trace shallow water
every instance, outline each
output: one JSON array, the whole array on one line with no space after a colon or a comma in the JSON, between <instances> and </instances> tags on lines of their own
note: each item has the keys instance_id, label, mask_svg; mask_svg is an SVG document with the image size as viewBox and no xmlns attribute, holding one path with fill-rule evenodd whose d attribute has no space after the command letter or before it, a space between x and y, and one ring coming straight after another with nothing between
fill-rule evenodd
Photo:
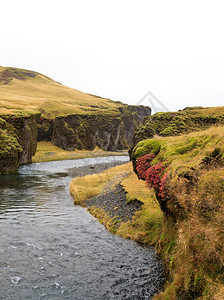
<instances>
[{"instance_id":1,"label":"shallow water","mask_svg":"<svg viewBox=\"0 0 224 300\"><path fill-rule=\"evenodd\" d=\"M0 176L0 226L1 230L0 241L0 299L75 299L80 300L91 299L151 299L161 282L161 268L153 249L141 246L132 241L126 240L111 234L88 213L85 208L74 206L72 198L69 193L69 184L75 169L88 165L120 161L127 162L128 156L122 157L104 157L34 164L21 167L18 175Z\"/></svg>"}]
</instances>

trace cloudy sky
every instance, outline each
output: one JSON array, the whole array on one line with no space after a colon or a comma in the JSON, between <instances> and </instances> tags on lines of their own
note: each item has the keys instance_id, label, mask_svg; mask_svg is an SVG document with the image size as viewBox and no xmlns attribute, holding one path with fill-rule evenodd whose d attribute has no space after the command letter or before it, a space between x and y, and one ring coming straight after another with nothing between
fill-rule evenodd
<instances>
[{"instance_id":1,"label":"cloudy sky","mask_svg":"<svg viewBox=\"0 0 224 300\"><path fill-rule=\"evenodd\" d=\"M70 87L86 92L131 104L141 103L147 105L152 100L154 106L164 106L171 110L177 110L189 106L224 106L224 40L223 36L224 24L224 2L220 0L134 0L8 0L0 3L1 14L0 23L1 28L0 65L16 67L38 71ZM160 102L155 101L152 96L145 96L150 91Z\"/></svg>"}]
</instances>

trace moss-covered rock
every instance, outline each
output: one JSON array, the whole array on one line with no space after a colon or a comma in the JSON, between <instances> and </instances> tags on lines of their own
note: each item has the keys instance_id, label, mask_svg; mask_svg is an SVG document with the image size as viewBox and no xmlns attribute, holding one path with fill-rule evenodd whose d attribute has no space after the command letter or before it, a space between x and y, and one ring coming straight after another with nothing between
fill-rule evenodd
<instances>
[{"instance_id":1,"label":"moss-covered rock","mask_svg":"<svg viewBox=\"0 0 224 300\"><path fill-rule=\"evenodd\" d=\"M83 149L92 150L97 146L102 149L112 151L127 149L131 144L134 129L139 125L143 118L151 114L151 110L149 107L139 106L134 106L122 105L116 113L109 113L85 114L74 114L58 117L53 120L42 119L38 123L38 140L49 140L62 149L71 151L77 149Z\"/></svg>"},{"instance_id":2,"label":"moss-covered rock","mask_svg":"<svg viewBox=\"0 0 224 300\"><path fill-rule=\"evenodd\" d=\"M19 165L30 163L32 162L32 156L35 154L37 145L37 128L36 121L40 114L26 113L27 114L9 115L2 115L0 121L0 160L0 174L8 174L15 173L18 169Z\"/></svg>"},{"instance_id":3,"label":"moss-covered rock","mask_svg":"<svg viewBox=\"0 0 224 300\"><path fill-rule=\"evenodd\" d=\"M18 167L20 158L23 150L18 141L14 136L10 134L5 130L0 129L0 174L11 174L17 172Z\"/></svg>"},{"instance_id":4,"label":"moss-covered rock","mask_svg":"<svg viewBox=\"0 0 224 300\"><path fill-rule=\"evenodd\" d=\"M176 112L158 113L152 116L145 118L135 131L133 139L133 143L135 146L138 142L148 138L151 138L156 135L165 136L182 135L180 134L188 133L192 131L203 130L213 125L220 125L224 124L224 107L207 108L197 107L191 108L185 108L184 110Z\"/></svg>"},{"instance_id":5,"label":"moss-covered rock","mask_svg":"<svg viewBox=\"0 0 224 300\"><path fill-rule=\"evenodd\" d=\"M0 129L5 129L5 125L6 123L4 119L0 118Z\"/></svg>"}]
</instances>

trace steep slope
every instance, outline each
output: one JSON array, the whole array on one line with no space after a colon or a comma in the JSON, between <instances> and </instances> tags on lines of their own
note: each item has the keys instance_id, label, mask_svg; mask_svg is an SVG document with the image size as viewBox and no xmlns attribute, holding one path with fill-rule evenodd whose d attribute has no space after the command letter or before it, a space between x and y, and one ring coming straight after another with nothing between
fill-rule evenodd
<instances>
[{"instance_id":1,"label":"steep slope","mask_svg":"<svg viewBox=\"0 0 224 300\"><path fill-rule=\"evenodd\" d=\"M37 120L39 117L39 113L33 113L31 114L24 114L19 116L11 115L5 115L0 118L0 174L9 174L16 173L19 165L23 164L27 164L32 162L32 156L35 154L37 146Z\"/></svg>"},{"instance_id":2,"label":"steep slope","mask_svg":"<svg viewBox=\"0 0 224 300\"><path fill-rule=\"evenodd\" d=\"M154 190L156 200L163 213L163 228L161 234L158 238L157 248L165 262L170 277L164 292L154 299L223 299L224 295L224 263L224 236L223 232L224 200L224 127L220 125L208 129L189 133L181 135L166 137L158 136L138 142L131 154L134 169L140 179L144 180L150 190ZM211 111L220 111L220 107ZM186 126L185 131L190 130ZM206 124L202 122L202 127Z\"/></svg>"}]
</instances>

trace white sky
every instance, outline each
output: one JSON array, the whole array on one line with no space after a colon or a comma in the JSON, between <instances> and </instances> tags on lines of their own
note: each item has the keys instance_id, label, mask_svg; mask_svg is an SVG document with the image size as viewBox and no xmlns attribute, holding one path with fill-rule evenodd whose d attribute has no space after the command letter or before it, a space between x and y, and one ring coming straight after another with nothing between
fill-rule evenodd
<instances>
[{"instance_id":1,"label":"white sky","mask_svg":"<svg viewBox=\"0 0 224 300\"><path fill-rule=\"evenodd\" d=\"M0 65L24 68L40 72L66 85L84 92L90 93L131 104L136 104L149 90L170 110L177 110L189 106L224 106L224 1L218 0L134 0L7 0L0 3L1 16L0 21L1 34L0 45ZM147 97L141 104L149 104Z\"/></svg>"}]
</instances>

